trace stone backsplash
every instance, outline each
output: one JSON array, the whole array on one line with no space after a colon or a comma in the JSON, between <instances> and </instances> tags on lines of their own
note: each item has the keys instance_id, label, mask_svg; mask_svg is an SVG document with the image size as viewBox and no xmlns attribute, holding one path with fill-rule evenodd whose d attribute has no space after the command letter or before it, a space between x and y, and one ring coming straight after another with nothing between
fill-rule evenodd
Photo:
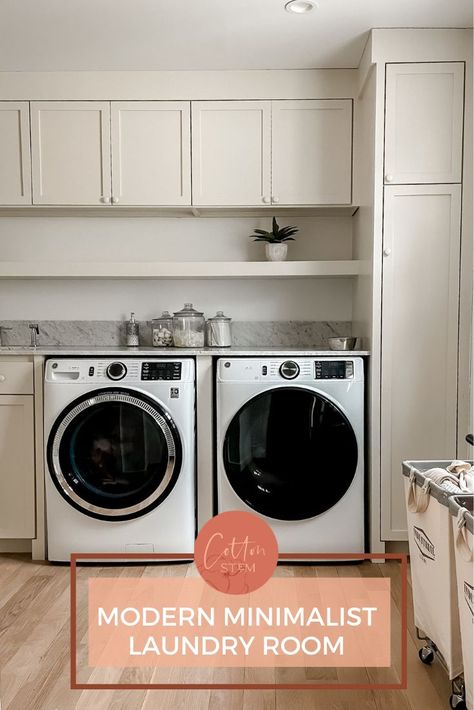
<instances>
[{"instance_id":1,"label":"stone backsplash","mask_svg":"<svg viewBox=\"0 0 474 710\"><path fill-rule=\"evenodd\" d=\"M232 321L232 338L234 346L265 347L307 347L322 348L327 347L327 338L334 336L350 336L352 328L351 321ZM38 321L40 331L39 346L69 346L74 347L121 346L125 345L125 321L50 321ZM9 346L22 346L30 344L29 321L0 321L1 344ZM140 321L140 344L144 346L152 345L151 321Z\"/></svg>"}]
</instances>

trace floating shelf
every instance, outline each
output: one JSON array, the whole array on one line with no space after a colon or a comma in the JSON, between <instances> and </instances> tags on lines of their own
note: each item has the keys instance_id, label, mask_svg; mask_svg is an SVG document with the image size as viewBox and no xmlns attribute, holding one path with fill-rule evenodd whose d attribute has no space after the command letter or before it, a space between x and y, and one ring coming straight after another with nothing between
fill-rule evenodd
<instances>
[{"instance_id":1,"label":"floating shelf","mask_svg":"<svg viewBox=\"0 0 474 710\"><path fill-rule=\"evenodd\" d=\"M232 262L215 261L211 262L44 262L0 262L0 279L60 279L64 278L87 279L156 279L257 278L354 277L360 273L361 262L356 260L336 260L338 261Z\"/></svg>"},{"instance_id":2,"label":"floating shelf","mask_svg":"<svg viewBox=\"0 0 474 710\"><path fill-rule=\"evenodd\" d=\"M228 218L226 217L258 218L276 216L301 217L351 217L359 210L357 205L348 204L344 205L278 206L273 205L257 207L200 207L190 206L174 207L126 206L122 205L78 206L27 205L19 206L0 206L0 216L63 217L84 217L88 216L99 217L203 217Z\"/></svg>"}]
</instances>

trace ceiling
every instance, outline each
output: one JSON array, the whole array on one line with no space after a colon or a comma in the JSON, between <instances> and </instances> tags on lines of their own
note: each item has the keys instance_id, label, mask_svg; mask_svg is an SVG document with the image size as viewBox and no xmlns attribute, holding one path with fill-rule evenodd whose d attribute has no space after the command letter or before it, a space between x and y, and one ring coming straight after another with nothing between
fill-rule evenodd
<instances>
[{"instance_id":1,"label":"ceiling","mask_svg":"<svg viewBox=\"0 0 474 710\"><path fill-rule=\"evenodd\" d=\"M318 0L319 8L305 15L293 15L284 11L284 0L0 0L0 71L128 70L215 70L238 69L281 69L358 66L369 28L378 27L472 27L472 0Z\"/></svg>"}]
</instances>

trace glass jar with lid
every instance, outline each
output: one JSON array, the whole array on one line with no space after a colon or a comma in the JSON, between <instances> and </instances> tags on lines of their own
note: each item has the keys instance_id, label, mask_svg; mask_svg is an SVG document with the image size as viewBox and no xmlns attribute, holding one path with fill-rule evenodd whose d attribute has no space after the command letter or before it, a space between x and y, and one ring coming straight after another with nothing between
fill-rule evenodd
<instances>
[{"instance_id":1,"label":"glass jar with lid","mask_svg":"<svg viewBox=\"0 0 474 710\"><path fill-rule=\"evenodd\" d=\"M183 309L173 314L173 339L176 347L191 347L200 348L204 346L205 324L204 314L194 309L192 303L185 303Z\"/></svg>"},{"instance_id":2,"label":"glass jar with lid","mask_svg":"<svg viewBox=\"0 0 474 710\"><path fill-rule=\"evenodd\" d=\"M152 341L154 347L167 347L173 345L173 316L167 311L163 311L162 315L158 318L154 318L152 321Z\"/></svg>"},{"instance_id":3,"label":"glass jar with lid","mask_svg":"<svg viewBox=\"0 0 474 710\"><path fill-rule=\"evenodd\" d=\"M231 318L224 315L223 311L217 311L215 316L207 320L207 345L211 347L230 347L232 343L231 334Z\"/></svg>"}]
</instances>

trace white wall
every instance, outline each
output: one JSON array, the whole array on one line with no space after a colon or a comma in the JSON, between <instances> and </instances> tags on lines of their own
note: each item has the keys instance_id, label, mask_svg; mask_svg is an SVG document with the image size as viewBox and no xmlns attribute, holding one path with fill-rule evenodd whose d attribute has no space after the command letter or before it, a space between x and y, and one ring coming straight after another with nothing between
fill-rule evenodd
<instances>
[{"instance_id":1,"label":"white wall","mask_svg":"<svg viewBox=\"0 0 474 710\"><path fill-rule=\"evenodd\" d=\"M17 280L0 282L0 319L122 319L132 309L143 319L154 317L165 308L176 310L188 299L209 314L221 307L237 320L352 320L352 285L350 279L276 279L272 280L246 280L76 281L72 280L42 281ZM263 259L263 245L248 238L255 227L269 229L269 218L234 218L84 217L28 217L0 218L0 260L112 261L254 260ZM350 259L352 255L352 217L294 217L277 219L280 224L296 224L301 230L295 242L290 242L290 259Z\"/></svg>"}]
</instances>

